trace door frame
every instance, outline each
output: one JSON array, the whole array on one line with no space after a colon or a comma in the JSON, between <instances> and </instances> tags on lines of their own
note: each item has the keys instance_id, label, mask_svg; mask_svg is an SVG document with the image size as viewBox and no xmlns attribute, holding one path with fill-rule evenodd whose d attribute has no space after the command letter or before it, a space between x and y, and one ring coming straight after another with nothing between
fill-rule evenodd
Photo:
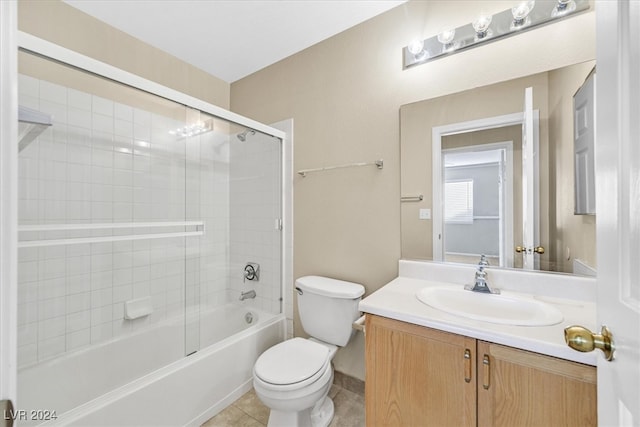
<instances>
[{"instance_id":1,"label":"door frame","mask_svg":"<svg viewBox=\"0 0 640 427\"><path fill-rule=\"evenodd\" d=\"M17 1L0 1L0 91L1 95L0 100L0 400L8 399L15 405L17 394L17 234L17 185L18 180L17 169L18 102L17 83L18 79L17 60ZM0 424L5 420L0 417Z\"/></svg>"},{"instance_id":2,"label":"door frame","mask_svg":"<svg viewBox=\"0 0 640 427\"><path fill-rule=\"evenodd\" d=\"M516 125L522 125L524 120L524 112L520 112L510 114L491 117L439 126L432 128L432 187L433 231L432 240L434 261L443 261L443 253L444 247L443 243L444 211L443 195L444 169L442 166L442 138L445 136ZM506 243L505 252L509 252L513 258L513 238L511 241ZM534 121L539 122L539 110L534 110Z\"/></svg>"},{"instance_id":3,"label":"door frame","mask_svg":"<svg viewBox=\"0 0 640 427\"><path fill-rule=\"evenodd\" d=\"M499 234L499 255L501 267L513 267L513 208L514 204L513 195L513 141L503 141L498 142L440 150L442 158L447 154L463 153L468 152L493 151L501 150L504 154L499 164L501 168L499 174L501 179L499 185L499 213L500 217ZM445 251L443 245L443 257ZM442 185L446 182L443 180Z\"/></svg>"}]
</instances>

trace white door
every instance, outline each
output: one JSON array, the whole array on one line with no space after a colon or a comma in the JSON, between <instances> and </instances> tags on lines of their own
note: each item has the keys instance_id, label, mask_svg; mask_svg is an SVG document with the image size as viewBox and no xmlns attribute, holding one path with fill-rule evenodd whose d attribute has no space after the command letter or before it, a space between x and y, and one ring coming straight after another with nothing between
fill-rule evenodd
<instances>
[{"instance_id":1,"label":"white door","mask_svg":"<svg viewBox=\"0 0 640 427\"><path fill-rule=\"evenodd\" d=\"M507 254L505 254L506 244L506 237L505 233L506 223L506 205L507 193L504 188L507 182L506 171L507 166L506 159L506 150L500 150L500 157L498 167L498 189L499 193L498 197L499 227L498 226L499 234L499 258L500 266L504 267L508 266L512 268L512 264L507 264ZM508 196L512 196L512 192ZM509 255L514 256L510 252ZM510 202L512 197L509 197Z\"/></svg>"},{"instance_id":2,"label":"white door","mask_svg":"<svg viewBox=\"0 0 640 427\"><path fill-rule=\"evenodd\" d=\"M539 203L538 142L538 118L533 109L533 89L529 87L525 89L522 131L522 173L523 233L520 251L523 257L523 269L539 269L539 256L536 252L539 242Z\"/></svg>"},{"instance_id":3,"label":"white door","mask_svg":"<svg viewBox=\"0 0 640 427\"><path fill-rule=\"evenodd\" d=\"M16 394L17 296L17 233L17 139L17 46L16 42L17 2L11 1L0 1L0 179L0 427L8 422L5 418L11 418L11 412L7 402L15 401Z\"/></svg>"},{"instance_id":4,"label":"white door","mask_svg":"<svg viewBox=\"0 0 640 427\"><path fill-rule=\"evenodd\" d=\"M636 0L621 0L616 2L602 1L597 4L597 56L598 82L596 90L596 214L597 226L598 292L597 296L598 324L608 326L613 336L615 348L614 359L611 363L599 357L598 368L598 417L600 426L640 426L640 261L640 132L640 57L640 3Z\"/></svg>"},{"instance_id":5,"label":"white door","mask_svg":"<svg viewBox=\"0 0 640 427\"><path fill-rule=\"evenodd\" d=\"M579 214L595 214L595 154L594 146L595 138L595 73L591 73L583 85L574 96L574 178L575 185L574 198L574 213Z\"/></svg>"}]
</instances>

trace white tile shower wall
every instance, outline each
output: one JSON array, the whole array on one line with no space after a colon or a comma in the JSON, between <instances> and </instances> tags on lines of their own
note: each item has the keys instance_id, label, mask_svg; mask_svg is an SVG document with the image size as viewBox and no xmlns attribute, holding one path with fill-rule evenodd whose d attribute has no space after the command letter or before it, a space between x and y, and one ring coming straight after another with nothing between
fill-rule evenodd
<instances>
[{"instance_id":1,"label":"white tile shower wall","mask_svg":"<svg viewBox=\"0 0 640 427\"><path fill-rule=\"evenodd\" d=\"M184 141L167 132L185 124L168 118L86 93L22 75L19 80L20 104L52 114L54 125L19 154L19 225L119 222L203 220L207 225L205 237L142 240L19 249L19 365L24 366L42 361L63 353L123 335L184 312L186 304L193 309L200 301L211 307L225 300L228 233L228 136L212 133ZM20 239L68 238L153 232L149 230L115 229L21 233ZM124 301L151 295L154 311L149 317L133 320L124 320Z\"/></svg>"},{"instance_id":2,"label":"white tile shower wall","mask_svg":"<svg viewBox=\"0 0 640 427\"><path fill-rule=\"evenodd\" d=\"M189 353L209 344L200 340L200 316L202 312L226 303L226 294L228 265L229 211L228 207L229 193L229 138L227 134L213 131L196 138L190 138L186 141L187 157L186 193L187 205L186 220L204 220L206 224L205 236L187 239L187 257L186 296L187 323L186 352ZM204 328L215 325L203 325Z\"/></svg>"},{"instance_id":3,"label":"white tile shower wall","mask_svg":"<svg viewBox=\"0 0 640 427\"><path fill-rule=\"evenodd\" d=\"M230 151L230 266L228 299L237 304L241 291L255 290L257 295L255 299L244 300L243 304L256 307L272 313L279 313L281 309L281 231L276 229L276 220L281 218L280 141L272 137L257 133L247 135L246 141L232 140ZM243 281L244 266L248 261L260 264L260 281Z\"/></svg>"}]
</instances>

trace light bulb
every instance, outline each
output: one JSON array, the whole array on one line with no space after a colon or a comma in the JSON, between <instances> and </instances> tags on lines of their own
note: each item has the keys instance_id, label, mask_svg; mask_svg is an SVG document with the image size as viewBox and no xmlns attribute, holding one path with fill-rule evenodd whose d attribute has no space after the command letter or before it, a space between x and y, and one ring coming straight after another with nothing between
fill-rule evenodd
<instances>
[{"instance_id":1,"label":"light bulb","mask_svg":"<svg viewBox=\"0 0 640 427\"><path fill-rule=\"evenodd\" d=\"M525 20L535 5L535 0L530 0L528 1L524 1L519 4L511 9L514 20L513 24L517 26L521 26L521 25L525 24Z\"/></svg>"},{"instance_id":2,"label":"light bulb","mask_svg":"<svg viewBox=\"0 0 640 427\"><path fill-rule=\"evenodd\" d=\"M446 29L437 35L437 40L444 45L446 45L450 44L453 40L455 36L455 29Z\"/></svg>"},{"instance_id":3,"label":"light bulb","mask_svg":"<svg viewBox=\"0 0 640 427\"><path fill-rule=\"evenodd\" d=\"M561 17L572 12L576 10L576 5L575 1L571 0L558 0L556 7L552 10L551 17L556 18Z\"/></svg>"},{"instance_id":4,"label":"light bulb","mask_svg":"<svg viewBox=\"0 0 640 427\"><path fill-rule=\"evenodd\" d=\"M424 41L420 39L415 39L407 46L407 50L413 55L414 59L414 63L423 61L427 58L427 53L424 49Z\"/></svg>"},{"instance_id":5,"label":"light bulb","mask_svg":"<svg viewBox=\"0 0 640 427\"><path fill-rule=\"evenodd\" d=\"M472 25L476 33L477 38L481 39L488 35L489 27L492 21L492 15L482 15L472 22Z\"/></svg>"},{"instance_id":6,"label":"light bulb","mask_svg":"<svg viewBox=\"0 0 640 427\"><path fill-rule=\"evenodd\" d=\"M420 39L414 39L407 47L408 51L415 56L416 56L423 52L424 45L424 41Z\"/></svg>"}]
</instances>

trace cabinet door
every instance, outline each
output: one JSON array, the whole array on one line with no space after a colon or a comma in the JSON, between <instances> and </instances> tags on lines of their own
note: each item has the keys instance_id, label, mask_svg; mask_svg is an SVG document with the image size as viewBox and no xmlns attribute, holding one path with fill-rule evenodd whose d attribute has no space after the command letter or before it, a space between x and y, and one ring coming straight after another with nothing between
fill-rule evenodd
<instances>
[{"instance_id":1,"label":"cabinet door","mask_svg":"<svg viewBox=\"0 0 640 427\"><path fill-rule=\"evenodd\" d=\"M516 426L569 426L584 427L597 425L596 378L596 368L590 366L499 345L478 341L478 427L497 426L511 427Z\"/></svg>"},{"instance_id":2,"label":"cabinet door","mask_svg":"<svg viewBox=\"0 0 640 427\"><path fill-rule=\"evenodd\" d=\"M366 373L365 390L366 424L370 426L476 426L476 409L475 340L378 316L366 315Z\"/></svg>"}]
</instances>

